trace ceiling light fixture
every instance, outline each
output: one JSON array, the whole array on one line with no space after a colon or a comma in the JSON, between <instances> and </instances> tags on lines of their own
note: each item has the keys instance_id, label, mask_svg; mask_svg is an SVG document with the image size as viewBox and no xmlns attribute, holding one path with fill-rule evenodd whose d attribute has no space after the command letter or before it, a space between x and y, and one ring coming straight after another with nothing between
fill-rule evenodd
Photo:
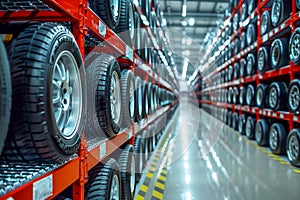
<instances>
[{"instance_id":1,"label":"ceiling light fixture","mask_svg":"<svg viewBox=\"0 0 300 200\"><path fill-rule=\"evenodd\" d=\"M189 20L189 24L190 26L194 26L195 22L195 19L194 18L190 18Z\"/></svg>"},{"instance_id":2,"label":"ceiling light fixture","mask_svg":"<svg viewBox=\"0 0 300 200\"><path fill-rule=\"evenodd\" d=\"M186 17L187 8L186 1L187 0L183 0L182 7L182 17Z\"/></svg>"}]
</instances>

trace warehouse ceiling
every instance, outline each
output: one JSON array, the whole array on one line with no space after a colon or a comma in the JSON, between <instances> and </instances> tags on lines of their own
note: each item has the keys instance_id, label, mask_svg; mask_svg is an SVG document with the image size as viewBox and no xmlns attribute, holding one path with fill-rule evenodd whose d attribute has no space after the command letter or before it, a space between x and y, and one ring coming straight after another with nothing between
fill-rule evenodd
<instances>
[{"instance_id":1,"label":"warehouse ceiling","mask_svg":"<svg viewBox=\"0 0 300 200\"><path fill-rule=\"evenodd\" d=\"M186 58L188 58L189 64L187 68L187 72L183 76L187 79L194 73L195 69L199 64L199 60L201 56L205 42L211 33L215 31L220 21L223 21L224 14L228 7L228 0L160 0L160 5L167 22L167 26L170 30L170 40L171 47L176 56L174 57L178 72L181 74L184 69ZM183 18L183 8L186 4L186 16Z\"/></svg>"}]
</instances>

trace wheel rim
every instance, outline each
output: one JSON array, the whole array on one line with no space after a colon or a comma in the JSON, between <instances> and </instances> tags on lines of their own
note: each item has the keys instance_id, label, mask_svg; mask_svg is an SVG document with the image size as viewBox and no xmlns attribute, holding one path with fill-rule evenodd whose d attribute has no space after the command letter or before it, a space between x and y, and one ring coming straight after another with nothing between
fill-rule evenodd
<instances>
[{"instance_id":1,"label":"wheel rim","mask_svg":"<svg viewBox=\"0 0 300 200\"><path fill-rule=\"evenodd\" d=\"M261 34L262 34L266 33L268 22L267 15L265 11L262 15L261 24Z\"/></svg>"},{"instance_id":2,"label":"wheel rim","mask_svg":"<svg viewBox=\"0 0 300 200\"><path fill-rule=\"evenodd\" d=\"M289 104L292 109L295 110L298 108L299 104L299 100L300 94L299 94L300 92L298 87L294 85L294 86L291 87L288 99L289 99Z\"/></svg>"},{"instance_id":3,"label":"wheel rim","mask_svg":"<svg viewBox=\"0 0 300 200\"><path fill-rule=\"evenodd\" d=\"M129 98L130 96L129 101L129 107L130 117L133 118L134 118L135 109L133 108L135 108L135 104L134 91L134 84L135 83L131 82L129 93Z\"/></svg>"},{"instance_id":4,"label":"wheel rim","mask_svg":"<svg viewBox=\"0 0 300 200\"><path fill-rule=\"evenodd\" d=\"M250 88L248 88L247 93L247 104L250 105L252 101L252 92Z\"/></svg>"},{"instance_id":5,"label":"wheel rim","mask_svg":"<svg viewBox=\"0 0 300 200\"><path fill-rule=\"evenodd\" d=\"M258 58L258 68L261 72L264 68L265 62L265 56L263 51L262 49L259 53Z\"/></svg>"},{"instance_id":6,"label":"wheel rim","mask_svg":"<svg viewBox=\"0 0 300 200\"><path fill-rule=\"evenodd\" d=\"M133 194L135 189L135 183L136 181L135 168L136 170L135 159L133 155L131 158L131 166L130 181L130 186L131 194Z\"/></svg>"},{"instance_id":7,"label":"wheel rim","mask_svg":"<svg viewBox=\"0 0 300 200\"><path fill-rule=\"evenodd\" d=\"M118 20L119 14L119 0L110 0L110 7L111 13L115 22L119 21Z\"/></svg>"},{"instance_id":8,"label":"wheel rim","mask_svg":"<svg viewBox=\"0 0 300 200\"><path fill-rule=\"evenodd\" d=\"M296 60L297 59L299 58L300 54L300 38L299 34L295 34L292 38L291 45L291 51L292 59Z\"/></svg>"},{"instance_id":9,"label":"wheel rim","mask_svg":"<svg viewBox=\"0 0 300 200\"><path fill-rule=\"evenodd\" d=\"M280 56L280 50L278 42L275 42L274 47L273 45L272 56L272 60L273 66L277 66L279 62Z\"/></svg>"},{"instance_id":10,"label":"wheel rim","mask_svg":"<svg viewBox=\"0 0 300 200\"><path fill-rule=\"evenodd\" d=\"M252 131L251 128L252 130L251 125L251 121L249 120L247 120L246 127L246 133L247 137L250 137Z\"/></svg>"},{"instance_id":11,"label":"wheel rim","mask_svg":"<svg viewBox=\"0 0 300 200\"><path fill-rule=\"evenodd\" d=\"M249 76L252 72L253 70L253 60L251 56L249 58L248 56L247 65L247 72Z\"/></svg>"},{"instance_id":12,"label":"wheel rim","mask_svg":"<svg viewBox=\"0 0 300 200\"><path fill-rule=\"evenodd\" d=\"M244 98L243 97L244 93L242 89L239 95L239 99L241 105L242 104L244 103Z\"/></svg>"},{"instance_id":13,"label":"wheel rim","mask_svg":"<svg viewBox=\"0 0 300 200\"><path fill-rule=\"evenodd\" d=\"M143 149L142 145L140 145L139 152L139 172L141 175L143 168Z\"/></svg>"},{"instance_id":14,"label":"wheel rim","mask_svg":"<svg viewBox=\"0 0 300 200\"><path fill-rule=\"evenodd\" d=\"M143 100L141 99L143 99L142 94L142 89L140 85L139 86L138 90L137 88L138 92L138 95L139 93L138 98L138 108L139 116L142 116L142 104Z\"/></svg>"},{"instance_id":15,"label":"wheel rim","mask_svg":"<svg viewBox=\"0 0 300 200\"><path fill-rule=\"evenodd\" d=\"M257 142L260 142L262 137L262 128L260 122L256 128L255 133L255 137Z\"/></svg>"},{"instance_id":16,"label":"wheel rim","mask_svg":"<svg viewBox=\"0 0 300 200\"><path fill-rule=\"evenodd\" d=\"M256 97L257 104L258 106L262 105L262 101L263 93L261 89L259 88L257 91L257 99Z\"/></svg>"},{"instance_id":17,"label":"wheel rim","mask_svg":"<svg viewBox=\"0 0 300 200\"><path fill-rule=\"evenodd\" d=\"M250 44L252 43L252 39L254 34L253 31L254 33L254 29L252 24L250 24L248 29L247 32L247 43Z\"/></svg>"},{"instance_id":18,"label":"wheel rim","mask_svg":"<svg viewBox=\"0 0 300 200\"><path fill-rule=\"evenodd\" d=\"M115 70L112 74L111 78L110 87L110 99L111 113L112 119L114 123L118 124L120 119L121 105L121 96L120 81L118 73Z\"/></svg>"},{"instance_id":19,"label":"wheel rim","mask_svg":"<svg viewBox=\"0 0 300 200\"><path fill-rule=\"evenodd\" d=\"M130 3L129 10L129 20L128 24L129 28L130 37L133 41L135 33L134 20L134 14L132 5Z\"/></svg>"},{"instance_id":20,"label":"wheel rim","mask_svg":"<svg viewBox=\"0 0 300 200\"><path fill-rule=\"evenodd\" d=\"M272 150L273 148L273 150L277 148L278 144L278 130L277 132L276 128L273 128L270 133L270 146Z\"/></svg>"},{"instance_id":21,"label":"wheel rim","mask_svg":"<svg viewBox=\"0 0 300 200\"><path fill-rule=\"evenodd\" d=\"M299 155L299 145L300 147L298 139L296 135L292 135L289 140L288 143L288 156L291 161L293 161L297 159Z\"/></svg>"},{"instance_id":22,"label":"wheel rim","mask_svg":"<svg viewBox=\"0 0 300 200\"><path fill-rule=\"evenodd\" d=\"M119 191L120 187L118 174L117 176L116 173L113 177L111 187L111 192L110 190L111 195L110 196L110 200L119 200Z\"/></svg>"},{"instance_id":23,"label":"wheel rim","mask_svg":"<svg viewBox=\"0 0 300 200\"><path fill-rule=\"evenodd\" d=\"M271 18L273 25L277 25L278 21L279 23L280 16L281 6L280 2L276 1L278 2L274 2L271 15L272 15Z\"/></svg>"},{"instance_id":24,"label":"wheel rim","mask_svg":"<svg viewBox=\"0 0 300 200\"><path fill-rule=\"evenodd\" d=\"M238 127L240 133L242 133L244 125L244 122L242 121L244 121L242 116L241 118L240 116Z\"/></svg>"},{"instance_id":25,"label":"wheel rim","mask_svg":"<svg viewBox=\"0 0 300 200\"><path fill-rule=\"evenodd\" d=\"M269 93L269 104L271 108L275 108L277 103L278 97L276 88L272 87Z\"/></svg>"},{"instance_id":26,"label":"wheel rim","mask_svg":"<svg viewBox=\"0 0 300 200\"><path fill-rule=\"evenodd\" d=\"M238 29L238 19L239 17L237 13L236 13L234 17L234 22L233 26L235 27L233 27L235 31Z\"/></svg>"},{"instance_id":27,"label":"wheel rim","mask_svg":"<svg viewBox=\"0 0 300 200\"><path fill-rule=\"evenodd\" d=\"M82 87L80 78L80 74L77 63L72 53L68 51L62 51L58 56L54 64L53 72L52 85L52 105L54 112L55 121L60 133L64 138L69 139L73 137L76 133L75 129L77 128L81 117L82 111Z\"/></svg>"}]
</instances>

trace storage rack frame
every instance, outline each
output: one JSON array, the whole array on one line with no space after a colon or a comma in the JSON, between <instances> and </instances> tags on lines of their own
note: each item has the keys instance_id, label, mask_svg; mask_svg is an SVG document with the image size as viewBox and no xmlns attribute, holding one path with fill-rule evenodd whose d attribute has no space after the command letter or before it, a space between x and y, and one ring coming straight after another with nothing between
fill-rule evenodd
<instances>
[{"instance_id":1,"label":"storage rack frame","mask_svg":"<svg viewBox=\"0 0 300 200\"><path fill-rule=\"evenodd\" d=\"M85 53L97 48L101 52L114 55L119 55L117 59L122 69L127 68L162 88L174 92L172 85L153 70L148 62L144 62L134 51L132 47L130 47L113 31L88 7L87 0L68 1L58 0L37 0L38 2L48 6L50 8L45 10L27 9L0 11L0 22L34 21L39 22L67 22L72 24L72 31L80 50L84 62ZM109 156L118 148L127 142L133 145L135 136L140 133L150 125L171 110L174 105L178 103L176 99L170 104L166 106L159 106L157 111L148 116L140 122L133 124L132 127L121 130L116 136L111 139L104 139L91 148L88 147L88 143L83 134L82 140L77 154L69 161L63 164L57 165L44 165L38 166L44 173L27 180L1 196L0 199L38 199L43 191L48 194L47 200L55 197L68 187L72 185L73 191L73 199L84 199L84 185L88 179L88 171ZM155 41L154 36L147 24L148 19L143 13L142 9L136 4L135 9L143 18L142 25L146 30L152 41ZM85 37L91 37L96 41L105 44L105 47L99 46L85 47ZM157 50L161 51L160 45L153 45ZM51 188L42 188L49 183L52 184ZM151 10L155 12L155 7L151 4ZM37 166L27 164L27 166L35 168ZM161 52L160 57L165 56ZM40 188L39 192L36 188Z\"/></svg>"}]
</instances>

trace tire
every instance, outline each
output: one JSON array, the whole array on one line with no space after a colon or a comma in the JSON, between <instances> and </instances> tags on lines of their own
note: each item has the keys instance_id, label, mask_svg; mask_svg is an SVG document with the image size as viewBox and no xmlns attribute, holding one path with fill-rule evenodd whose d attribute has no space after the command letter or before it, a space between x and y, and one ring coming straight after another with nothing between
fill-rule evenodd
<instances>
[{"instance_id":1,"label":"tire","mask_svg":"<svg viewBox=\"0 0 300 200\"><path fill-rule=\"evenodd\" d=\"M236 104L234 105L238 104L239 93L239 89L237 87L233 89L233 95L232 100L233 104Z\"/></svg>"},{"instance_id":2,"label":"tire","mask_svg":"<svg viewBox=\"0 0 300 200\"><path fill-rule=\"evenodd\" d=\"M290 84L288 92L288 107L291 112L297 114L299 114L300 108L300 80L298 79L294 79Z\"/></svg>"},{"instance_id":3,"label":"tire","mask_svg":"<svg viewBox=\"0 0 300 200\"><path fill-rule=\"evenodd\" d=\"M123 194L122 195L121 182L121 177L119 167L117 161L112 158L110 158L104 166L102 165L104 164L98 165L89 172L89 180L87 184L86 185L86 194L85 199L88 200L98 200L117 199L121 199Z\"/></svg>"},{"instance_id":4,"label":"tire","mask_svg":"<svg viewBox=\"0 0 300 200\"><path fill-rule=\"evenodd\" d=\"M255 23L250 23L247 28L247 34L246 38L247 44L248 46L252 44L256 41L257 35L257 28Z\"/></svg>"},{"instance_id":5,"label":"tire","mask_svg":"<svg viewBox=\"0 0 300 200\"><path fill-rule=\"evenodd\" d=\"M122 199L131 200L135 199L134 198L135 191L136 185L136 156L133 148L131 145L127 145L124 150L123 149L120 158L119 156L118 163L120 171L121 179Z\"/></svg>"},{"instance_id":6,"label":"tire","mask_svg":"<svg viewBox=\"0 0 300 200\"><path fill-rule=\"evenodd\" d=\"M121 7L121 0L116 0L112 1L106 0L89 0L89 5L92 10L112 29L113 29L119 24Z\"/></svg>"},{"instance_id":7,"label":"tire","mask_svg":"<svg viewBox=\"0 0 300 200\"><path fill-rule=\"evenodd\" d=\"M288 158L292 165L299 167L300 167L300 129L298 128L296 128L292 130L291 131L288 135L286 149L286 151Z\"/></svg>"},{"instance_id":8,"label":"tire","mask_svg":"<svg viewBox=\"0 0 300 200\"><path fill-rule=\"evenodd\" d=\"M239 53L240 49L240 41L238 37L235 39L235 43L233 49L234 54L237 55Z\"/></svg>"},{"instance_id":9,"label":"tire","mask_svg":"<svg viewBox=\"0 0 300 200\"><path fill-rule=\"evenodd\" d=\"M255 9L257 6L257 0L248 0L248 15L252 15L251 14Z\"/></svg>"},{"instance_id":10,"label":"tire","mask_svg":"<svg viewBox=\"0 0 300 200\"><path fill-rule=\"evenodd\" d=\"M227 118L227 122L229 127L232 127L232 111L229 111L228 114Z\"/></svg>"},{"instance_id":11,"label":"tire","mask_svg":"<svg viewBox=\"0 0 300 200\"><path fill-rule=\"evenodd\" d=\"M234 130L238 130L238 122L239 118L238 113L234 113L232 119L232 127Z\"/></svg>"},{"instance_id":12,"label":"tire","mask_svg":"<svg viewBox=\"0 0 300 200\"><path fill-rule=\"evenodd\" d=\"M240 62L240 75L241 77L245 77L246 75L246 69L247 63L245 59L243 57Z\"/></svg>"},{"instance_id":13,"label":"tire","mask_svg":"<svg viewBox=\"0 0 300 200\"><path fill-rule=\"evenodd\" d=\"M272 42L270 55L271 59L271 67L274 69L278 69L281 67L289 64L289 54L288 43L288 39L286 38L280 38L276 39Z\"/></svg>"},{"instance_id":14,"label":"tire","mask_svg":"<svg viewBox=\"0 0 300 200\"><path fill-rule=\"evenodd\" d=\"M233 75L234 79L238 79L239 78L240 68L239 64L237 61L234 65L234 71Z\"/></svg>"},{"instance_id":15,"label":"tire","mask_svg":"<svg viewBox=\"0 0 300 200\"><path fill-rule=\"evenodd\" d=\"M232 87L229 87L227 95L227 103L231 104L232 102L233 91Z\"/></svg>"},{"instance_id":16,"label":"tire","mask_svg":"<svg viewBox=\"0 0 300 200\"><path fill-rule=\"evenodd\" d=\"M150 5L151 0L141 0L142 2L142 10L144 14L147 18L149 18L151 10Z\"/></svg>"},{"instance_id":17,"label":"tire","mask_svg":"<svg viewBox=\"0 0 300 200\"><path fill-rule=\"evenodd\" d=\"M1 93L0 94L0 122L1 126L0 135L0 156L2 151L7 134L9 126L11 111L12 101L11 97L12 91L10 69L9 63L5 47L1 39L0 40L0 89Z\"/></svg>"},{"instance_id":18,"label":"tire","mask_svg":"<svg viewBox=\"0 0 300 200\"><path fill-rule=\"evenodd\" d=\"M286 144L287 134L285 129L283 125L279 123L273 123L270 128L269 137L269 142L270 148L273 154L283 154L285 151L286 153Z\"/></svg>"},{"instance_id":19,"label":"tire","mask_svg":"<svg viewBox=\"0 0 300 200\"><path fill-rule=\"evenodd\" d=\"M148 61L148 54L149 56L148 47L148 37L147 32L145 28L142 28L141 31L141 57L145 62Z\"/></svg>"},{"instance_id":20,"label":"tire","mask_svg":"<svg viewBox=\"0 0 300 200\"><path fill-rule=\"evenodd\" d=\"M144 165L144 151L143 153L144 148L142 140L143 140L140 135L139 135L135 137L134 144L134 150L136 154L136 170L137 168L136 177L136 184L139 181L142 175L142 173Z\"/></svg>"},{"instance_id":21,"label":"tire","mask_svg":"<svg viewBox=\"0 0 300 200\"><path fill-rule=\"evenodd\" d=\"M271 11L267 10L263 12L261 16L261 26L260 24L261 35L263 35L267 33L271 28L272 27L271 22L270 12Z\"/></svg>"},{"instance_id":22,"label":"tire","mask_svg":"<svg viewBox=\"0 0 300 200\"><path fill-rule=\"evenodd\" d=\"M268 105L271 109L275 111L280 110L284 110L286 107L286 100L288 88L285 82L272 82L268 90L268 96L267 101Z\"/></svg>"},{"instance_id":23,"label":"tire","mask_svg":"<svg viewBox=\"0 0 300 200\"><path fill-rule=\"evenodd\" d=\"M141 21L140 16L138 12L135 12L135 33L136 33L134 45L134 49L135 49L137 54L140 55L141 55Z\"/></svg>"},{"instance_id":24,"label":"tire","mask_svg":"<svg viewBox=\"0 0 300 200\"><path fill-rule=\"evenodd\" d=\"M245 1L242 5L241 21L242 22L247 18L248 14L248 3L246 2Z\"/></svg>"},{"instance_id":25,"label":"tire","mask_svg":"<svg viewBox=\"0 0 300 200\"><path fill-rule=\"evenodd\" d=\"M279 24L288 18L290 14L291 10L291 1L284 1L283 3L283 0L274 0L271 12L271 22L273 27L275 27L279 26Z\"/></svg>"},{"instance_id":26,"label":"tire","mask_svg":"<svg viewBox=\"0 0 300 200\"><path fill-rule=\"evenodd\" d=\"M68 29L63 26L53 23L36 23L30 25L17 35L11 43L8 52L11 69L12 87L12 108L9 132L5 144L5 151L2 152L2 158L11 161L54 163L67 161L78 149L81 139L85 117L86 108L85 71L82 61L80 51L73 36Z\"/></svg>"},{"instance_id":27,"label":"tire","mask_svg":"<svg viewBox=\"0 0 300 200\"><path fill-rule=\"evenodd\" d=\"M247 75L249 76L255 74L256 70L256 62L255 57L253 53L251 53L247 55L247 68L246 72L247 70Z\"/></svg>"},{"instance_id":28,"label":"tire","mask_svg":"<svg viewBox=\"0 0 300 200\"><path fill-rule=\"evenodd\" d=\"M238 30L239 26L239 17L240 19L239 14L240 13L236 12L233 18L233 23L232 21L233 26L233 30L236 32Z\"/></svg>"},{"instance_id":29,"label":"tire","mask_svg":"<svg viewBox=\"0 0 300 200\"><path fill-rule=\"evenodd\" d=\"M257 70L262 73L270 69L270 63L269 52L269 48L267 47L264 46L260 47L260 48L258 52L257 59Z\"/></svg>"},{"instance_id":30,"label":"tire","mask_svg":"<svg viewBox=\"0 0 300 200\"><path fill-rule=\"evenodd\" d=\"M255 137L256 141L259 146L264 146L268 145L269 140L269 126L267 120L263 119L261 119L257 121L255 128Z\"/></svg>"},{"instance_id":31,"label":"tire","mask_svg":"<svg viewBox=\"0 0 300 200\"><path fill-rule=\"evenodd\" d=\"M242 135L246 134L245 133L245 130L246 118L245 114L243 114L239 116L238 123L238 132Z\"/></svg>"},{"instance_id":32,"label":"tire","mask_svg":"<svg viewBox=\"0 0 300 200\"><path fill-rule=\"evenodd\" d=\"M148 131L146 130L145 129L142 133L141 137L142 139L144 149L143 150L143 162L145 167L145 163L146 165L148 158L149 160L149 151L150 153L149 146L149 142L148 144L149 138Z\"/></svg>"},{"instance_id":33,"label":"tire","mask_svg":"<svg viewBox=\"0 0 300 200\"><path fill-rule=\"evenodd\" d=\"M128 70L123 70L121 74L122 97L122 114L123 112L122 121L122 127L131 127L135 120L135 113L136 113L135 109L136 107L135 96L134 92L136 91L134 77L132 71Z\"/></svg>"},{"instance_id":34,"label":"tire","mask_svg":"<svg viewBox=\"0 0 300 200\"><path fill-rule=\"evenodd\" d=\"M228 75L227 80L230 82L233 78L233 70L232 65L229 65L228 70L227 77Z\"/></svg>"},{"instance_id":35,"label":"tire","mask_svg":"<svg viewBox=\"0 0 300 200\"><path fill-rule=\"evenodd\" d=\"M142 86L143 95L142 110L142 114L143 118L146 118L148 116L149 112L149 91L148 87L149 87L147 82L145 80L144 83Z\"/></svg>"},{"instance_id":36,"label":"tire","mask_svg":"<svg viewBox=\"0 0 300 200\"><path fill-rule=\"evenodd\" d=\"M242 105L246 104L245 103L246 95L246 91L245 87L241 86L243 87L240 87L239 96L239 103Z\"/></svg>"},{"instance_id":37,"label":"tire","mask_svg":"<svg viewBox=\"0 0 300 200\"><path fill-rule=\"evenodd\" d=\"M130 46L132 46L134 43L136 34L135 33L135 16L134 7L132 1L133 0L119 0L121 1L120 6L120 17L119 22L115 29L117 34L118 34L123 41Z\"/></svg>"},{"instance_id":38,"label":"tire","mask_svg":"<svg viewBox=\"0 0 300 200\"><path fill-rule=\"evenodd\" d=\"M243 31L240 37L240 46L242 50L246 47L246 33L247 32Z\"/></svg>"},{"instance_id":39,"label":"tire","mask_svg":"<svg viewBox=\"0 0 300 200\"><path fill-rule=\"evenodd\" d=\"M249 116L248 116L245 127L245 134L248 139L254 139L254 133L255 119L253 117Z\"/></svg>"},{"instance_id":40,"label":"tire","mask_svg":"<svg viewBox=\"0 0 300 200\"><path fill-rule=\"evenodd\" d=\"M255 105L260 108L264 108L265 106L265 105L267 94L268 85L267 85L263 83L262 83L258 85L256 91L255 101Z\"/></svg>"},{"instance_id":41,"label":"tire","mask_svg":"<svg viewBox=\"0 0 300 200\"><path fill-rule=\"evenodd\" d=\"M140 77L136 77L135 80L135 89L136 87L135 94L135 110L134 108L135 112L135 121L138 122L143 118L143 105L142 107L143 103L143 94L142 85L142 81Z\"/></svg>"},{"instance_id":42,"label":"tire","mask_svg":"<svg viewBox=\"0 0 300 200\"><path fill-rule=\"evenodd\" d=\"M297 27L293 33L292 34L289 42L289 46L290 52L289 50L290 54L289 52L290 59L293 63L298 64L300 64L300 50L299 46L300 34L300 26L298 29Z\"/></svg>"},{"instance_id":43,"label":"tire","mask_svg":"<svg viewBox=\"0 0 300 200\"><path fill-rule=\"evenodd\" d=\"M255 93L255 90L253 85L248 85L246 93L246 105L251 106L253 105L253 101Z\"/></svg>"}]
</instances>

